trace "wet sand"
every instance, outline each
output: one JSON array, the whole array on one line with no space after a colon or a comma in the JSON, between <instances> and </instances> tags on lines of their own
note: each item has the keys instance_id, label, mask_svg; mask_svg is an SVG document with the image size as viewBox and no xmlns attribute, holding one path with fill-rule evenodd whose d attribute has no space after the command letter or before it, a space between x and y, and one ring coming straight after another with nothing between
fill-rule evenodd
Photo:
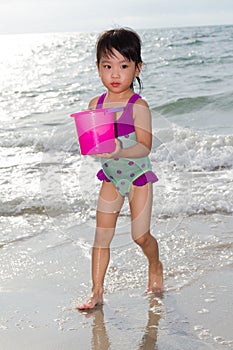
<instances>
[{"instance_id":1,"label":"wet sand","mask_svg":"<svg viewBox=\"0 0 233 350\"><path fill-rule=\"evenodd\" d=\"M213 261L213 270L204 271L201 275L179 288L174 285L166 288L166 265L165 269L165 285L166 291L161 295L144 295L145 286L130 288L122 285L122 290L113 291L109 289L105 296L105 302L103 306L89 312L80 312L76 310L76 305L87 295L90 286L88 281L90 276L89 265L83 260L86 258L77 253L77 246L61 239L60 245L56 241L56 246L51 243L53 239L51 235L38 241L38 237L22 242L17 247L13 245L3 248L2 254L9 258L14 255L25 256L29 248L37 245L37 254L30 258L24 258L24 267L15 271L14 275L2 281L0 305L1 310L0 325L1 349L6 350L20 350L33 349L37 350L78 349L93 349L97 350L114 349L157 349L168 350L172 349L219 350L233 348L232 325L233 321L232 310L233 270L230 261L227 266L216 268ZM197 233L207 228L199 217L185 219L179 224ZM229 217L224 217L225 222L218 223L228 230L233 220ZM5 271L5 277L7 268L10 269L6 262ZM48 248L49 239L52 249ZM163 229L164 222L159 229ZM48 250L42 250L46 246ZM86 259L89 261L88 253ZM63 248L61 254L61 244Z\"/></svg>"}]
</instances>

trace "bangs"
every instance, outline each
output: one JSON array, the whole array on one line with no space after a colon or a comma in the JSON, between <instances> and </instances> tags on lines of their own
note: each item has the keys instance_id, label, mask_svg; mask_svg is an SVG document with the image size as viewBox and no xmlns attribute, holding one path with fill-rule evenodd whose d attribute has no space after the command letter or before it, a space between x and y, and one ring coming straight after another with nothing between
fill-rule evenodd
<instances>
[{"instance_id":1,"label":"bangs","mask_svg":"<svg viewBox=\"0 0 233 350\"><path fill-rule=\"evenodd\" d=\"M122 47L121 47L118 45L112 46L109 42L109 45L101 47L99 49L97 57L97 61L99 62L102 57L110 58L112 57L116 57L116 55L114 51L118 51L126 60L136 62L137 60L134 54L130 54L129 49Z\"/></svg>"}]
</instances>

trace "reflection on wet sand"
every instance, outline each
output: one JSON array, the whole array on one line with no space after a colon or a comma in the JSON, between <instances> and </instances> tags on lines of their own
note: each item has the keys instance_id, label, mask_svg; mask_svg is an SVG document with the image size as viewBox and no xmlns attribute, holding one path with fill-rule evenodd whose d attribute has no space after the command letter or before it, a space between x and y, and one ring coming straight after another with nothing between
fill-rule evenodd
<instances>
[{"instance_id":1,"label":"reflection on wet sand","mask_svg":"<svg viewBox=\"0 0 233 350\"><path fill-rule=\"evenodd\" d=\"M103 305L102 305L93 309L82 311L78 311L82 313L88 318L92 316L93 317L92 332L92 338L91 349L96 350L106 350L110 349L110 343L108 335L106 330L104 318Z\"/></svg>"},{"instance_id":2,"label":"reflection on wet sand","mask_svg":"<svg viewBox=\"0 0 233 350\"><path fill-rule=\"evenodd\" d=\"M144 334L138 346L136 346L138 350L157 350L157 337L159 321L161 317L162 313L162 296L160 293L159 297L154 294L148 296L149 307L148 312L148 321L145 330ZM91 317L93 318L92 331L92 337L91 350L110 350L111 346L111 342L107 333L105 324L103 306L100 306L96 308L91 310L79 311L83 314L88 318Z\"/></svg>"},{"instance_id":3,"label":"reflection on wet sand","mask_svg":"<svg viewBox=\"0 0 233 350\"><path fill-rule=\"evenodd\" d=\"M138 349L143 350L153 350L157 349L157 337L159 321L161 317L162 313L162 304L161 297L159 298L152 294L153 295L150 295L148 300L149 302L148 317L148 321L145 330L145 332L142 338Z\"/></svg>"}]
</instances>

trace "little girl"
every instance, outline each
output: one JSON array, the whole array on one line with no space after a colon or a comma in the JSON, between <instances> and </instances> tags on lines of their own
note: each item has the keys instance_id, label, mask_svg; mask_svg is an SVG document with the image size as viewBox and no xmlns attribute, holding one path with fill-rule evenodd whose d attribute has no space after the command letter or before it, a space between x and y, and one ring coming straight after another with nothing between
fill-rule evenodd
<instances>
[{"instance_id":1,"label":"little girl","mask_svg":"<svg viewBox=\"0 0 233 350\"><path fill-rule=\"evenodd\" d=\"M152 183L158 180L156 176L152 171L148 156L151 150L152 141L151 126L151 114L147 102L132 90L135 77L141 89L141 82L139 76L142 67L141 48L141 41L137 33L130 29L120 28L104 32L99 36L96 47L97 65L98 73L107 92L92 99L89 104L89 109L123 106L124 111L118 114L115 122L116 144L114 152L97 155L101 158L102 168L97 175L102 184L98 199L96 215L96 229L94 243L92 251L92 293L88 301L77 307L81 310L93 308L98 305L103 303L104 279L110 257L110 244L114 235L117 219L126 196L128 197L131 215L131 234L133 239L142 249L148 260L148 286L145 292L163 292L163 268L159 258L158 242L150 233L150 225L153 194Z\"/></svg>"}]
</instances>

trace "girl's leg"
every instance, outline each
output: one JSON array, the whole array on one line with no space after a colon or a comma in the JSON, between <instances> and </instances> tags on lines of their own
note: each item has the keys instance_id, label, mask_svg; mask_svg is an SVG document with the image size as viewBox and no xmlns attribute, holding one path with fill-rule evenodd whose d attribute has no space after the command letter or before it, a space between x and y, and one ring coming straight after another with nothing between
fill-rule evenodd
<instances>
[{"instance_id":1,"label":"girl's leg","mask_svg":"<svg viewBox=\"0 0 233 350\"><path fill-rule=\"evenodd\" d=\"M92 251L92 280L93 284L91 298L85 303L78 306L78 309L90 309L103 302L104 280L110 257L110 244L114 235L116 223L119 213L124 202L124 197L120 195L111 182L103 181L98 200L96 216L96 230L94 243Z\"/></svg>"},{"instance_id":2,"label":"girl's leg","mask_svg":"<svg viewBox=\"0 0 233 350\"><path fill-rule=\"evenodd\" d=\"M159 252L157 240L150 234L150 226L152 205L153 195L152 183L148 183L143 186L132 186L129 197L131 214L132 230L132 236L134 240L142 249L148 260L148 287L146 292L159 292L163 291L163 268L162 264L159 259Z\"/></svg>"}]
</instances>

